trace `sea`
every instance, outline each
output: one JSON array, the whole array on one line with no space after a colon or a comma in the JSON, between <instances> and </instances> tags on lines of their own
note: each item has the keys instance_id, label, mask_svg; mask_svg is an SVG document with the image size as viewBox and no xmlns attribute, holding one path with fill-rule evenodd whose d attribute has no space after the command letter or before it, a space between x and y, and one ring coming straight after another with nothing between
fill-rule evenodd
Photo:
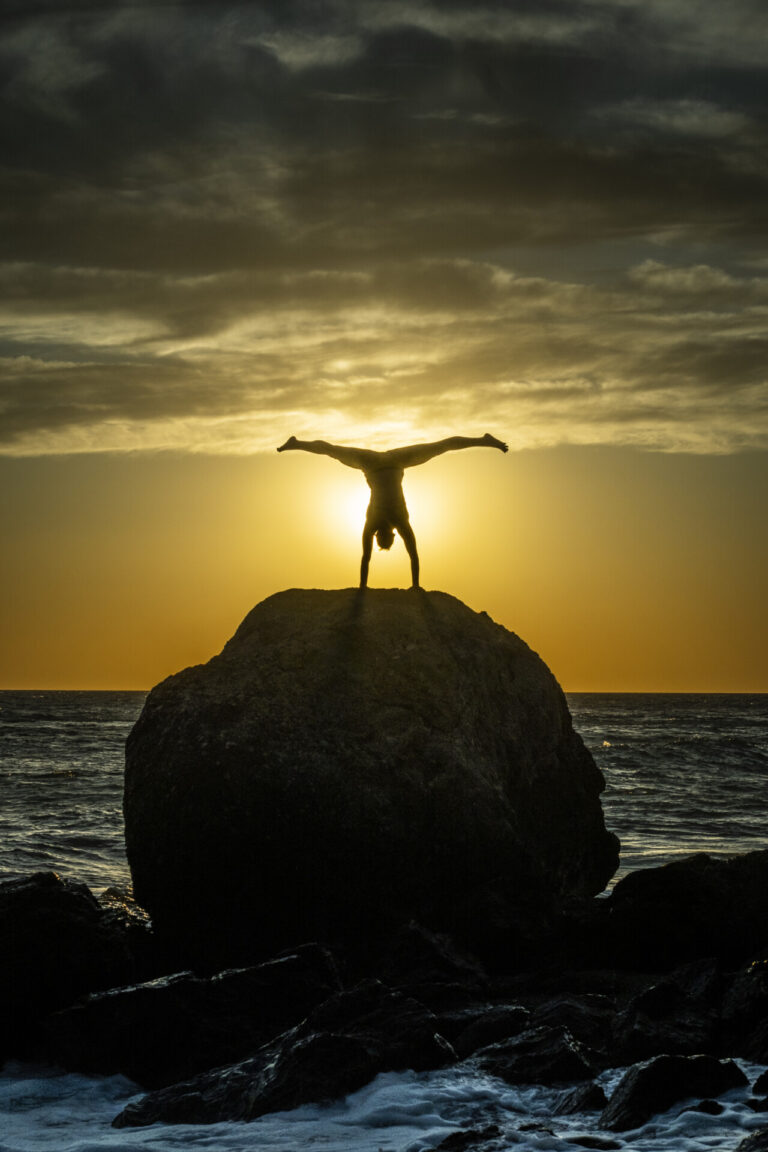
<instances>
[{"instance_id":1,"label":"sea","mask_svg":"<svg viewBox=\"0 0 768 1152\"><path fill-rule=\"evenodd\" d=\"M596 1131L594 1114L553 1117L559 1090L541 1087L512 1087L467 1065L428 1073L387 1073L344 1100L268 1115L248 1124L172 1125L130 1130L111 1129L111 1120L140 1090L124 1077L85 1077L47 1066L7 1063L0 1073L0 1152L111 1152L134 1149L168 1152L181 1148L217 1152L427 1152L456 1131L497 1125L501 1134L492 1147L564 1152L606 1141L609 1134ZM768 695L568 694L573 721L607 779L603 802L607 826L621 837L622 849L617 879L631 870L660 865L701 850L722 857L768 847ZM124 853L121 806L124 742L143 705L144 694L135 692L0 691L0 881L47 869L86 882L97 895L109 888L130 889L130 876ZM747 1108L748 1089L737 1089L721 1099L725 1109L719 1117L688 1111L681 1104L634 1131L610 1137L617 1146L639 1152L731 1152L749 1132L768 1125L768 1118ZM625 1069L604 1072L601 1080L608 1093ZM763 1068L740 1062L752 1082Z\"/></svg>"}]
</instances>

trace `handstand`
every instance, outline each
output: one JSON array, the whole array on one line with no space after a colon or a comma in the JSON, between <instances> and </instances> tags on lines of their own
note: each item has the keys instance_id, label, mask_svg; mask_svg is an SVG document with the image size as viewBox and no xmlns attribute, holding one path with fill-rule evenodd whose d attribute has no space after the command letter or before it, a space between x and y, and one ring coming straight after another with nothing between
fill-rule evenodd
<instances>
[{"instance_id":1,"label":"handstand","mask_svg":"<svg viewBox=\"0 0 768 1152\"><path fill-rule=\"evenodd\" d=\"M374 535L380 549L388 550L393 545L395 529L402 538L410 559L413 588L419 588L419 560L416 543L402 489L404 469L422 464L443 453L475 446L495 448L507 453L507 445L489 434L479 437L454 436L436 442L383 451L378 451L333 445L321 440L301 441L292 436L276 451L300 450L329 456L347 466L363 471L371 492L362 538L363 549L360 573L360 588L366 588Z\"/></svg>"}]
</instances>

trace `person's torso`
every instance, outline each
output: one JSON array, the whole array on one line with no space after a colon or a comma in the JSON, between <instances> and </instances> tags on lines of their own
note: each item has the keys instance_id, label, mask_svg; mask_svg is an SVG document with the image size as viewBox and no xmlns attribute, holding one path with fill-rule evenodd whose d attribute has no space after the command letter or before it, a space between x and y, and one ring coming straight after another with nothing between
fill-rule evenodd
<instances>
[{"instance_id":1,"label":"person's torso","mask_svg":"<svg viewBox=\"0 0 768 1152\"><path fill-rule=\"evenodd\" d=\"M371 491L371 500L369 506L369 512L374 511L395 516L407 515L407 511L402 488L404 472L403 468L382 468L365 470L364 474Z\"/></svg>"}]
</instances>

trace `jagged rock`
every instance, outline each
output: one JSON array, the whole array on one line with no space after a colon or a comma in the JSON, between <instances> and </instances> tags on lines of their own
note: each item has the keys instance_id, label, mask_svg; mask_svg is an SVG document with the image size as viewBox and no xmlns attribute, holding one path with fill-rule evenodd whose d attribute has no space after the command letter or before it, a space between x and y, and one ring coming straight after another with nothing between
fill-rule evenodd
<instances>
[{"instance_id":1,"label":"jagged rock","mask_svg":"<svg viewBox=\"0 0 768 1152\"><path fill-rule=\"evenodd\" d=\"M535 936L562 899L599 893L617 866L617 840L605 830L599 799L604 779L573 728L563 693L545 665L518 637L442 592L337 590L285 591L254 607L219 656L168 679L151 692L127 743L125 790L126 844L137 900L151 912L155 929L188 962L211 965L251 961L310 938L328 942L383 935L414 918L433 931L449 931L474 952L521 949L522 936Z\"/></svg>"},{"instance_id":2,"label":"jagged rock","mask_svg":"<svg viewBox=\"0 0 768 1152\"><path fill-rule=\"evenodd\" d=\"M474 1058L482 1069L512 1084L551 1084L592 1079L597 1069L591 1058L591 1053L575 1040L566 1028L554 1027L540 1027L530 1029L509 1040L489 1046L477 1053Z\"/></svg>"},{"instance_id":3,"label":"jagged rock","mask_svg":"<svg viewBox=\"0 0 768 1152\"><path fill-rule=\"evenodd\" d=\"M768 1127L756 1131L752 1133L739 1143L735 1152L768 1152Z\"/></svg>"},{"instance_id":4,"label":"jagged rock","mask_svg":"<svg viewBox=\"0 0 768 1152\"><path fill-rule=\"evenodd\" d=\"M183 973L141 985L93 995L83 1002L50 1017L45 1024L46 1054L67 1069L86 1073L111 1074L120 1072L148 1089L170 1085L210 1068L243 1059L280 1033L299 1023L311 1009L341 988L332 955L318 945L310 945L252 968L225 971L209 979Z\"/></svg>"},{"instance_id":5,"label":"jagged rock","mask_svg":"<svg viewBox=\"0 0 768 1152\"><path fill-rule=\"evenodd\" d=\"M479 1010L471 1016L454 1037L447 1033L460 1059L465 1059L480 1049L518 1035L530 1027L531 1015L529 1010L519 1005L495 1005Z\"/></svg>"},{"instance_id":6,"label":"jagged rock","mask_svg":"<svg viewBox=\"0 0 768 1152\"><path fill-rule=\"evenodd\" d=\"M733 1054L760 1063L768 1063L768 959L755 961L736 973L724 997L722 1007L722 1022L724 1042Z\"/></svg>"},{"instance_id":7,"label":"jagged rock","mask_svg":"<svg viewBox=\"0 0 768 1152\"><path fill-rule=\"evenodd\" d=\"M717 957L731 964L755 955L768 944L768 850L762 850L720 860L702 853L659 867L632 872L617 883L609 899L602 904L601 947L607 962L643 971L659 972L702 957Z\"/></svg>"},{"instance_id":8,"label":"jagged rock","mask_svg":"<svg viewBox=\"0 0 768 1152\"><path fill-rule=\"evenodd\" d=\"M684 1056L663 1055L643 1064L636 1065L627 1071L615 1089L599 1121L601 1127L614 1131L623 1131L640 1127L653 1116L666 1110L679 1101L696 1096L717 1096L731 1089L749 1083L744 1074L732 1060L720 1060L706 1055Z\"/></svg>"},{"instance_id":9,"label":"jagged rock","mask_svg":"<svg viewBox=\"0 0 768 1152\"><path fill-rule=\"evenodd\" d=\"M153 1092L127 1107L113 1122L116 1127L142 1126L155 1123L212 1123L224 1120L252 1120L265 1113L341 1097L362 1087L379 1072L409 1068L419 1071L443 1066L456 1060L451 1046L436 1032L436 1017L423 1006L372 980L332 997L312 1012L304 1022L264 1047L251 1059L199 1075L185 1082Z\"/></svg>"},{"instance_id":10,"label":"jagged rock","mask_svg":"<svg viewBox=\"0 0 768 1152\"><path fill-rule=\"evenodd\" d=\"M693 1055L712 1051L717 1047L720 1022L717 1001L709 995L709 987L701 971L701 998L697 998L695 980L687 980L681 971L679 980L672 976L647 988L632 1000L625 1010L618 1015L614 1024L614 1054L618 1063L633 1063L664 1054L673 1055ZM715 965L709 965L707 970L714 970Z\"/></svg>"},{"instance_id":11,"label":"jagged rock","mask_svg":"<svg viewBox=\"0 0 768 1152\"><path fill-rule=\"evenodd\" d=\"M532 1017L532 1026L559 1026L567 1029L578 1042L591 1050L593 1057L597 1052L606 1054L612 1047L612 1030L617 1006L612 998L598 994L565 994L548 999L536 1007Z\"/></svg>"},{"instance_id":12,"label":"jagged rock","mask_svg":"<svg viewBox=\"0 0 768 1152\"><path fill-rule=\"evenodd\" d=\"M413 922L393 934L382 953L378 950L375 959L369 965L374 975L388 985L416 998L434 1011L456 1009L476 1002L487 994L489 983L485 970L476 959L459 951L454 942L444 935L431 932L418 924Z\"/></svg>"},{"instance_id":13,"label":"jagged rock","mask_svg":"<svg viewBox=\"0 0 768 1152\"><path fill-rule=\"evenodd\" d=\"M592 1082L579 1085L565 1093L558 1102L554 1109L553 1114L557 1116L573 1114L590 1111L602 1111L606 1106L608 1102L605 1092L599 1084Z\"/></svg>"},{"instance_id":14,"label":"jagged rock","mask_svg":"<svg viewBox=\"0 0 768 1152\"><path fill-rule=\"evenodd\" d=\"M70 1004L85 993L130 982L137 977L137 964L123 929L112 921L86 886L76 881L61 879L55 872L41 872L0 884L0 1014L4 1027L5 1056L34 1054L37 1041L36 1025L44 1015Z\"/></svg>"}]
</instances>

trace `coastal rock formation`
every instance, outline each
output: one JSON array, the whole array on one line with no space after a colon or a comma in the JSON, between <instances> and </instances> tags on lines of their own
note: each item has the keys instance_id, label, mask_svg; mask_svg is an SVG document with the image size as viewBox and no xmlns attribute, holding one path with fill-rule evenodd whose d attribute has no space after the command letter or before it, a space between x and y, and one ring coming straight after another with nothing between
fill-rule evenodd
<instances>
[{"instance_id":1,"label":"coastal rock formation","mask_svg":"<svg viewBox=\"0 0 768 1152\"><path fill-rule=\"evenodd\" d=\"M40 872L0 884L0 1018L3 1026L1 1059L9 1055L22 1056L34 1053L37 1045L37 1024L44 1015L72 1003L86 993L123 984L137 977L139 971L127 927L104 910L84 883L60 878L55 872Z\"/></svg>"},{"instance_id":2,"label":"coastal rock formation","mask_svg":"<svg viewBox=\"0 0 768 1152\"><path fill-rule=\"evenodd\" d=\"M544 663L515 635L446 594L393 590L291 590L272 596L252 610L219 656L165 680L151 692L127 744L124 806L127 850L137 900L151 913L155 930L186 961L202 966L254 960L307 940L335 941L377 937L415 918L431 929L447 931L480 954L495 946L513 950L520 927L573 898L600 893L617 866L617 839L605 830L599 798L604 780L572 725L563 693Z\"/></svg>"}]
</instances>

